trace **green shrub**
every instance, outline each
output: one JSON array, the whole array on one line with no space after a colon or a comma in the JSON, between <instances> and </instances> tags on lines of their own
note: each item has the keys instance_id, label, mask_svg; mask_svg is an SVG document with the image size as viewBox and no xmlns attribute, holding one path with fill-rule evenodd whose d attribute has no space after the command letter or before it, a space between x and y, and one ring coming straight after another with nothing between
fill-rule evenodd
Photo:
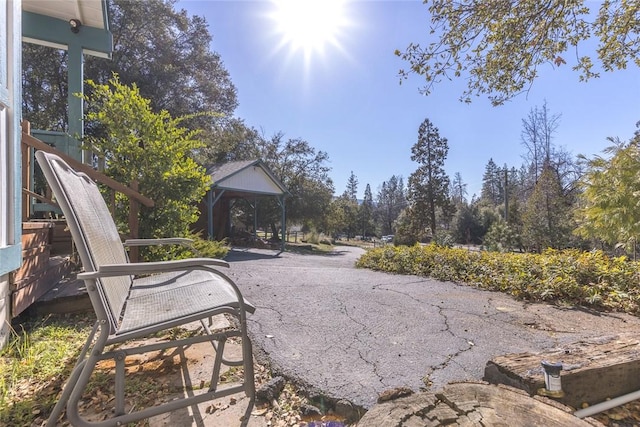
<instances>
[{"instance_id":1,"label":"green shrub","mask_svg":"<svg viewBox=\"0 0 640 427\"><path fill-rule=\"evenodd\" d=\"M514 229L509 226L505 221L496 221L490 227L484 238L484 245L488 251L509 252L521 246L520 243L520 237Z\"/></svg>"},{"instance_id":2,"label":"green shrub","mask_svg":"<svg viewBox=\"0 0 640 427\"><path fill-rule=\"evenodd\" d=\"M440 246L447 247L451 247L455 244L455 240L453 235L448 231L440 230L436 232L433 238L433 243L434 243Z\"/></svg>"},{"instance_id":3,"label":"green shrub","mask_svg":"<svg viewBox=\"0 0 640 427\"><path fill-rule=\"evenodd\" d=\"M121 83L116 74L104 85L86 81L91 90L84 98L87 105L86 120L88 131L83 141L84 146L105 161L105 174L117 181L126 185L136 182L139 193L153 200L153 207L141 206L137 215L139 222L136 238L184 237L189 235L191 226L198 218L199 214L197 206L210 186L210 178L203 167L196 163L193 153L204 146L199 130L191 130L184 126L184 120L194 116L174 118L165 110L158 112L153 111L150 100L143 98L135 84L131 87ZM129 197L119 192L115 196L115 219L122 234L129 235ZM149 261L162 260L176 253L166 255L166 248L150 247L140 247L140 258Z\"/></svg>"},{"instance_id":4,"label":"green shrub","mask_svg":"<svg viewBox=\"0 0 640 427\"><path fill-rule=\"evenodd\" d=\"M206 257L209 258L215 258L222 259L228 254L229 248L226 240L220 241L210 240L204 239L198 236L192 236L193 240L193 245L197 252L197 253L191 255Z\"/></svg>"},{"instance_id":5,"label":"green shrub","mask_svg":"<svg viewBox=\"0 0 640 427\"><path fill-rule=\"evenodd\" d=\"M309 234L305 236L308 243L315 244L319 244L320 238L319 234L315 231L314 231Z\"/></svg>"},{"instance_id":6,"label":"green shrub","mask_svg":"<svg viewBox=\"0 0 640 427\"><path fill-rule=\"evenodd\" d=\"M412 274L431 277L440 280L466 283L484 289L504 292L522 300L533 301L544 301L557 303L589 306L596 309L622 311L634 314L640 314L640 263L630 261L625 257L609 257L601 251L585 252L574 250L548 250L540 254L528 254L469 251L465 249L443 247L432 244L427 246L415 245L410 247L402 246L393 247L387 246L368 251L355 263L358 267L403 274Z\"/></svg>"},{"instance_id":7,"label":"green shrub","mask_svg":"<svg viewBox=\"0 0 640 427\"><path fill-rule=\"evenodd\" d=\"M227 254L229 250L228 244L226 240L219 241L203 239L200 233L190 235L187 237L193 241L190 247L175 244L169 245L159 245L146 247L146 251L148 258L162 261L177 259L182 259L195 257L199 257L223 259Z\"/></svg>"},{"instance_id":8,"label":"green shrub","mask_svg":"<svg viewBox=\"0 0 640 427\"><path fill-rule=\"evenodd\" d=\"M326 245L330 246L334 244L335 242L330 239L329 237L324 236L319 240L319 244Z\"/></svg>"}]
</instances>

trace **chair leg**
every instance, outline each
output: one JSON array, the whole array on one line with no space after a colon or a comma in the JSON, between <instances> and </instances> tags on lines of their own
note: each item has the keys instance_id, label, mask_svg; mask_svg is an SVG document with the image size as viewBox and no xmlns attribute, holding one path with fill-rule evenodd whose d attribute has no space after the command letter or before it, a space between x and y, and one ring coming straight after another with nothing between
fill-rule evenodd
<instances>
[{"instance_id":1,"label":"chair leg","mask_svg":"<svg viewBox=\"0 0 640 427\"><path fill-rule=\"evenodd\" d=\"M245 332L245 333L242 339L243 353L244 366L245 374L245 380L246 384L245 393L252 401L255 399L255 376L253 362L252 344Z\"/></svg>"},{"instance_id":2,"label":"chair leg","mask_svg":"<svg viewBox=\"0 0 640 427\"><path fill-rule=\"evenodd\" d=\"M49 417L45 426L48 427L54 427L58 424L58 420L68 401L75 384L77 381L86 363L85 359L75 366L63 389L63 391L59 399L53 409Z\"/></svg>"},{"instance_id":3,"label":"chair leg","mask_svg":"<svg viewBox=\"0 0 640 427\"><path fill-rule=\"evenodd\" d=\"M221 366L223 362L223 356L226 339L221 339L217 347L214 345L216 352L210 386L209 389L210 392L214 392L217 390L218 384L220 377Z\"/></svg>"},{"instance_id":4,"label":"chair leg","mask_svg":"<svg viewBox=\"0 0 640 427\"><path fill-rule=\"evenodd\" d=\"M67 411L66 415L69 422L74 426L87 426L92 424L81 418L79 411L79 403L95 369L97 363L101 360L108 337L108 330L106 327L101 330L100 336L86 360L83 361L83 366L79 373L68 397L67 406Z\"/></svg>"},{"instance_id":5,"label":"chair leg","mask_svg":"<svg viewBox=\"0 0 640 427\"><path fill-rule=\"evenodd\" d=\"M89 347L95 337L96 327L88 339L81 356L63 390L62 394L46 424L47 427L55 426L66 404L66 418L74 426L108 426L125 425L130 422L157 415L184 407L194 405L213 399L219 398L243 391L249 400L242 424L246 427L255 403L255 383L252 350L252 345L247 334L246 325L241 323L241 327L233 331L188 338L172 342L162 342L131 348L120 348L112 352L103 352L108 336L108 331L103 329L89 352ZM141 354L173 347L187 346L206 341L219 341L213 368L211 387L209 391L203 394L130 413L124 413L124 383L126 379L124 359L131 354ZM112 359L116 361L115 417L95 423L83 419L80 414L79 405L86 388L99 361L106 359ZM231 337L240 337L242 341L242 360L234 361L234 365L244 367L244 382L233 387L217 390L221 365L225 364L224 355L225 340Z\"/></svg>"},{"instance_id":6,"label":"chair leg","mask_svg":"<svg viewBox=\"0 0 640 427\"><path fill-rule=\"evenodd\" d=\"M53 409L46 423L46 427L54 427L57 423L58 419L62 412L77 381L83 369L86 362L86 355L92 343L96 333L101 323L96 322L93 327L81 351L77 361L63 389L59 399Z\"/></svg>"}]
</instances>

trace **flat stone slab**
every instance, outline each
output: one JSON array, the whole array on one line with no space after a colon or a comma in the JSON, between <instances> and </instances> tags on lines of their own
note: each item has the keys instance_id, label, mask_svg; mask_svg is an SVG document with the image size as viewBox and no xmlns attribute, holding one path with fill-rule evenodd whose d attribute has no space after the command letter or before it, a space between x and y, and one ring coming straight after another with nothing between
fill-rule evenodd
<instances>
[{"instance_id":1,"label":"flat stone slab","mask_svg":"<svg viewBox=\"0 0 640 427\"><path fill-rule=\"evenodd\" d=\"M603 426L599 422L591 418L579 419L572 415L571 409L547 398L537 396L531 397L521 390L502 385L495 385L479 382L452 383L444 387L442 391L434 393L424 392L378 404L366 413L357 425L364 426L405 427L420 426L424 427L445 425L458 426L484 426L527 427L536 425L550 427L560 427Z\"/></svg>"},{"instance_id":2,"label":"flat stone slab","mask_svg":"<svg viewBox=\"0 0 640 427\"><path fill-rule=\"evenodd\" d=\"M505 384L524 390L532 396L545 386L543 370L541 364L543 360L562 363L561 380L564 396L557 399L561 403L579 409L584 402L590 405L612 398L640 390L640 334L628 333L578 341L549 351L534 353L518 353L501 355L490 360L485 368L484 380L496 384Z\"/></svg>"}]
</instances>

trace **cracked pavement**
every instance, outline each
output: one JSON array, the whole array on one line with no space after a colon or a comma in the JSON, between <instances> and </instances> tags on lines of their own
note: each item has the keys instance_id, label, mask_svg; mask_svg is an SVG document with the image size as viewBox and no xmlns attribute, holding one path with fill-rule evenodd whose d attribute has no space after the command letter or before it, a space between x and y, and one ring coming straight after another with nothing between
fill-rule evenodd
<instances>
[{"instance_id":1,"label":"cracked pavement","mask_svg":"<svg viewBox=\"0 0 640 427\"><path fill-rule=\"evenodd\" d=\"M495 356L508 353L535 352L556 348L589 337L607 336L639 330L640 318L620 313L598 313L587 310L526 303L501 293L481 290L469 286L414 276L397 275L355 268L354 263L364 250L352 247L338 247L329 255L310 255L255 249L233 249L226 258L232 264L228 275L235 280L246 298L256 305L256 312L249 317L249 330L254 346L267 356L275 371L299 382L316 392L333 399L343 399L369 410L376 402L379 394L388 389L405 386L415 390L439 390L449 382L482 379L486 363Z\"/></svg>"}]
</instances>

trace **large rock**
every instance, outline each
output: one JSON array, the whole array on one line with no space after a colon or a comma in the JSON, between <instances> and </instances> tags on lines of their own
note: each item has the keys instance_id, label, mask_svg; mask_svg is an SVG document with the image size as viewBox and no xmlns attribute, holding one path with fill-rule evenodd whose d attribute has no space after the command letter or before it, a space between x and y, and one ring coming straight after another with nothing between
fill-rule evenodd
<instances>
[{"instance_id":1,"label":"large rock","mask_svg":"<svg viewBox=\"0 0 640 427\"><path fill-rule=\"evenodd\" d=\"M421 426L425 427L446 425L459 426L476 426L480 425L514 427L527 427L536 425L548 427L562 427L603 426L591 418L579 419L572 415L569 408L544 397L531 397L523 391L502 385L492 385L485 383L455 383L445 386L441 392L431 393L424 392L375 405L359 422L357 426L404 427Z\"/></svg>"}]
</instances>

